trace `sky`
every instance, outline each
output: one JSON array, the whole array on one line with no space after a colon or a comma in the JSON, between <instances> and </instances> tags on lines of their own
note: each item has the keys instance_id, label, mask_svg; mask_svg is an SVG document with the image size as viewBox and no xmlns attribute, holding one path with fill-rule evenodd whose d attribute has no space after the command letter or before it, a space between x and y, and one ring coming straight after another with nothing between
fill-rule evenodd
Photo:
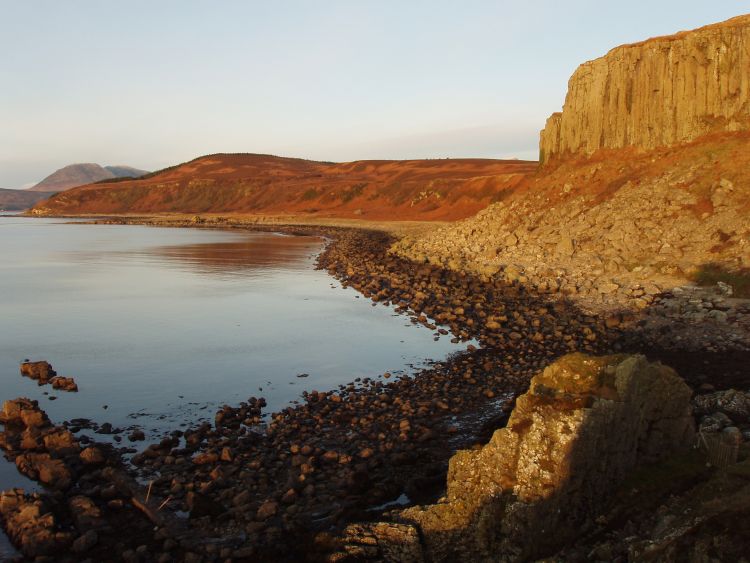
<instances>
[{"instance_id":1,"label":"sky","mask_svg":"<svg viewBox=\"0 0 750 563\"><path fill-rule=\"evenodd\" d=\"M537 158L538 133L549 114L562 108L569 77L579 64L602 55L615 46L720 21L750 11L750 1L664 0L593 1L589 0L486 1L356 0L283 1L103 0L0 0L0 188L27 188L62 166L77 162L124 164L152 171L215 152L256 152L331 161L452 157Z\"/></svg>"}]
</instances>

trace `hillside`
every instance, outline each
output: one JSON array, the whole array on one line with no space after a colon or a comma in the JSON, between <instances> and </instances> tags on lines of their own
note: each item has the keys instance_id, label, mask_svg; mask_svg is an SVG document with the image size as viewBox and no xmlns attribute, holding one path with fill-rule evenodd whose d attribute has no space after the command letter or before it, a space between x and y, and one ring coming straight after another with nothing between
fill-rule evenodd
<instances>
[{"instance_id":1,"label":"hillside","mask_svg":"<svg viewBox=\"0 0 750 563\"><path fill-rule=\"evenodd\" d=\"M0 211L16 211L28 209L38 202L45 199L55 192L47 192L22 190L0 189Z\"/></svg>"},{"instance_id":2,"label":"hillside","mask_svg":"<svg viewBox=\"0 0 750 563\"><path fill-rule=\"evenodd\" d=\"M533 285L543 292L560 293L593 305L627 303L641 307L657 292L717 271L739 287L745 284L750 270L750 93L750 17L745 16L716 25L614 49L604 58L582 65L573 76L563 112L552 117L541 136L540 149L545 164L538 173L525 179L509 197L463 222L400 241L392 250L411 259L501 276ZM659 67L666 84L681 84L679 97L671 86L655 92L651 78Z\"/></svg>"},{"instance_id":3,"label":"hillside","mask_svg":"<svg viewBox=\"0 0 750 563\"><path fill-rule=\"evenodd\" d=\"M59 194L33 210L36 214L185 213L291 214L311 216L375 219L446 220L468 217L515 189L525 176L536 169L537 163L518 160L454 159L398 161L362 161L338 164L255 154L219 154L204 157L134 180L88 185Z\"/></svg>"},{"instance_id":4,"label":"hillside","mask_svg":"<svg viewBox=\"0 0 750 563\"><path fill-rule=\"evenodd\" d=\"M107 166L103 167L94 163L80 163L66 166L56 171L28 190L29 191L56 192L63 191L75 187L103 180L125 177L139 177L149 172L126 166Z\"/></svg>"}]
</instances>

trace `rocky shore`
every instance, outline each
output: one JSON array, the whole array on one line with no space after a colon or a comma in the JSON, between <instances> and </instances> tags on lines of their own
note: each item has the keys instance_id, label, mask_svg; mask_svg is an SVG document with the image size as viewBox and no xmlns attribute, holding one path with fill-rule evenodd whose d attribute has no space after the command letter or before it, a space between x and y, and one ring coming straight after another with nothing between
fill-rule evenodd
<instances>
[{"instance_id":1,"label":"rocky shore","mask_svg":"<svg viewBox=\"0 0 750 563\"><path fill-rule=\"evenodd\" d=\"M22 401L9 404L3 446L22 471L54 488L55 493L32 496L16 490L4 495L4 526L29 559L49 553L34 546L54 545L55 560L197 561L250 560L323 560L339 548L338 532L351 522L374 519L397 502L433 503L444 490L449 458L458 449L483 443L506 422L516 396L526 390L531 377L565 354L576 350L593 354L658 345L642 331L638 315L595 316L567 300L532 292L522 283L410 262L387 251L395 239L383 232L313 227L287 227L289 233L325 235L332 238L317 265L376 302L391 305L417 322L461 340L476 339L481 345L410 377L365 379L332 391L306 393L304 403L264 418L262 397L217 411L214 423L178 431L134 456L129 466L113 450L98 444L83 448L65 426L55 428L35 406ZM683 374L692 386L705 392L733 386L735 379L712 380L710 370L692 369ZM94 525L76 525L75 503L83 503L102 518ZM26 412L41 425L14 428L16 411ZM62 450L50 446L47 434L68 437ZM46 544L33 539L38 532L55 540ZM28 441L28 435L42 436L42 440ZM30 518L17 521L21 511Z\"/></svg>"}]
</instances>

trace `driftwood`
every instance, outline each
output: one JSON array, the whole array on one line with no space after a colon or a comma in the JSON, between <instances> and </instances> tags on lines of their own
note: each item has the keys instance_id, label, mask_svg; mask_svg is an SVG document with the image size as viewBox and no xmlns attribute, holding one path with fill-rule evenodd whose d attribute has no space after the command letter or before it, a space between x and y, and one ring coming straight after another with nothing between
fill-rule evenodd
<instances>
[{"instance_id":1,"label":"driftwood","mask_svg":"<svg viewBox=\"0 0 750 563\"><path fill-rule=\"evenodd\" d=\"M142 486L134 479L122 470L108 467L103 470L103 476L113 484L123 496L129 497L132 505L144 514L151 522L168 536L179 540L182 547L191 547L208 543L218 546L230 546L234 548L244 544L248 537L243 533L215 538L207 537L194 528L189 527L186 520L177 516L170 510L165 508L171 500L171 496L161 501L148 492L148 488Z\"/></svg>"},{"instance_id":2,"label":"driftwood","mask_svg":"<svg viewBox=\"0 0 750 563\"><path fill-rule=\"evenodd\" d=\"M161 510L166 505L166 501L161 501L150 495L148 491L124 471L110 467L103 469L103 475L125 496L129 498L133 506L139 510L156 526L164 530L172 537L184 535L188 533L187 523L169 510Z\"/></svg>"}]
</instances>

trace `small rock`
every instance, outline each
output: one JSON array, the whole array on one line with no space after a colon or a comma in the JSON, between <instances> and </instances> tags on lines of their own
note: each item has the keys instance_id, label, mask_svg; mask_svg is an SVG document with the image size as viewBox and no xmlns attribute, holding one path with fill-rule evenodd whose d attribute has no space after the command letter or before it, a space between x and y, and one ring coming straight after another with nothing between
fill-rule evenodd
<instances>
[{"instance_id":1,"label":"small rock","mask_svg":"<svg viewBox=\"0 0 750 563\"><path fill-rule=\"evenodd\" d=\"M72 548L75 553L84 553L92 549L96 545L98 541L98 537L97 532L93 530L89 530L74 541Z\"/></svg>"},{"instance_id":2,"label":"small rock","mask_svg":"<svg viewBox=\"0 0 750 563\"><path fill-rule=\"evenodd\" d=\"M278 504L273 501L265 501L259 508L256 514L256 519L263 521L276 515L278 511Z\"/></svg>"},{"instance_id":3,"label":"small rock","mask_svg":"<svg viewBox=\"0 0 750 563\"><path fill-rule=\"evenodd\" d=\"M132 442L145 440L145 434L142 430L138 429L136 429L128 436L128 440Z\"/></svg>"}]
</instances>

